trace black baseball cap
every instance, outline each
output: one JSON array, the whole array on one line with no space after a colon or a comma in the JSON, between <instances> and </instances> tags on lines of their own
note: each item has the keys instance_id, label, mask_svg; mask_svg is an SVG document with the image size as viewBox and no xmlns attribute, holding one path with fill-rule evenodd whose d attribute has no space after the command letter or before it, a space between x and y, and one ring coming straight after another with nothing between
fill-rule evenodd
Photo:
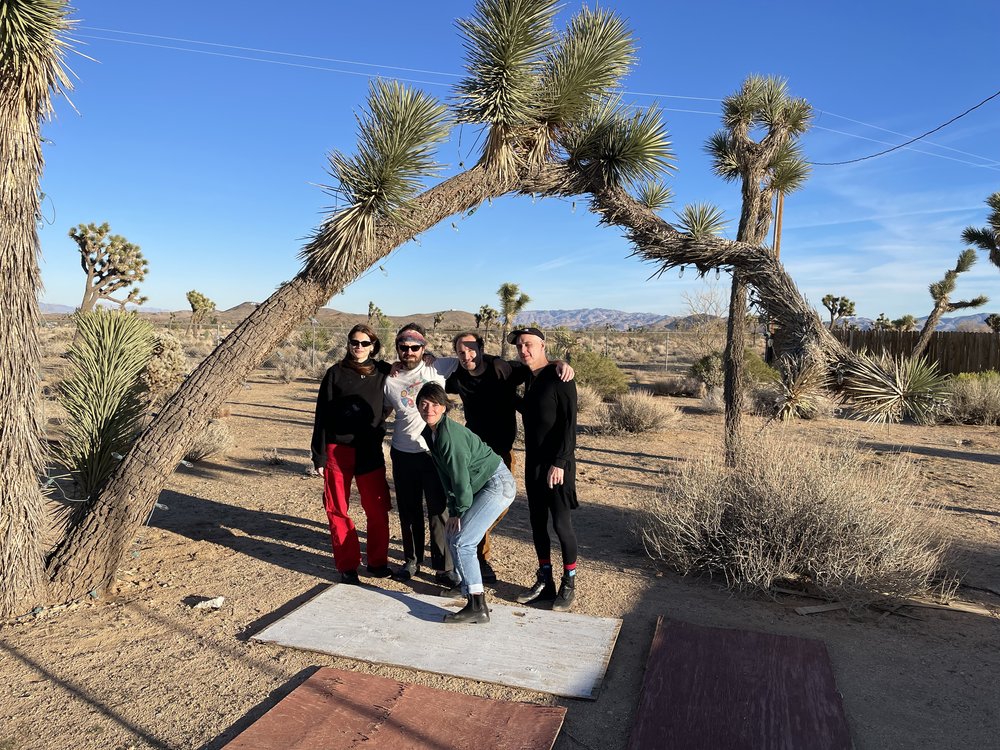
<instances>
[{"instance_id":1,"label":"black baseball cap","mask_svg":"<svg viewBox=\"0 0 1000 750\"><path fill-rule=\"evenodd\" d=\"M530 334L538 337L544 340L545 338L543 331L536 327L530 326L531 327L518 328L510 332L507 338L508 343L515 344L519 336L523 334Z\"/></svg>"}]
</instances>

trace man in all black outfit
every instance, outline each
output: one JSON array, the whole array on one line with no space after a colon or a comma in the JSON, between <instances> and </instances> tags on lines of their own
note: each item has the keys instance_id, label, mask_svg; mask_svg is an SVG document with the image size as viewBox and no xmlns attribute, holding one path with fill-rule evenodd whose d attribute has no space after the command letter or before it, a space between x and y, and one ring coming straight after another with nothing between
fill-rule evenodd
<instances>
[{"instance_id":1,"label":"man in all black outfit","mask_svg":"<svg viewBox=\"0 0 1000 750\"><path fill-rule=\"evenodd\" d=\"M521 408L525 432L525 480L534 545L539 562L535 584L517 599L523 605L552 599L552 610L569 611L575 596L577 544L570 512L578 506L575 482L575 460L577 405L576 383L559 380L555 365L548 360L543 332L534 326L513 330L507 340L517 346L519 360L530 369ZM548 521L550 516L561 547L563 567L563 577L557 594L553 578Z\"/></svg>"}]
</instances>

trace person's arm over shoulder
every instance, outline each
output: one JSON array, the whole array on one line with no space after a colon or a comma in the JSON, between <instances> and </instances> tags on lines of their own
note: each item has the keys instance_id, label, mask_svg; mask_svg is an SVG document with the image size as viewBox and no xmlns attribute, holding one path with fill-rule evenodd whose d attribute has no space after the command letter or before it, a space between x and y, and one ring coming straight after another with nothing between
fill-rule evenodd
<instances>
[{"instance_id":1,"label":"person's arm over shoulder","mask_svg":"<svg viewBox=\"0 0 1000 750\"><path fill-rule=\"evenodd\" d=\"M456 371L459 365L459 361L457 357L442 357L434 360L429 366L439 375L446 380Z\"/></svg>"},{"instance_id":2,"label":"person's arm over shoulder","mask_svg":"<svg viewBox=\"0 0 1000 750\"><path fill-rule=\"evenodd\" d=\"M559 440L553 465L564 470L574 458L576 442L577 412L577 391L575 381L564 382L560 380L553 374L556 397L559 436Z\"/></svg>"},{"instance_id":3,"label":"person's arm over shoulder","mask_svg":"<svg viewBox=\"0 0 1000 750\"><path fill-rule=\"evenodd\" d=\"M510 370L510 375L505 379L514 387L524 384L530 379L531 371L529 367L518 360L505 360L504 362Z\"/></svg>"}]
</instances>

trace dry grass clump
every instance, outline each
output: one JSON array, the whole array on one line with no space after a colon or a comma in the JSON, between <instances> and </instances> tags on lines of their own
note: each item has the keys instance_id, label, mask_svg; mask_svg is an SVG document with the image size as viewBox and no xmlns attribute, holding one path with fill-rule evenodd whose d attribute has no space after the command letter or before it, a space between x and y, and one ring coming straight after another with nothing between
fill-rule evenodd
<instances>
[{"instance_id":1,"label":"dry grass clump","mask_svg":"<svg viewBox=\"0 0 1000 750\"><path fill-rule=\"evenodd\" d=\"M706 385L695 377L674 375L656 380L650 386L653 394L659 396L678 396L702 398L707 394Z\"/></svg>"},{"instance_id":2,"label":"dry grass clump","mask_svg":"<svg viewBox=\"0 0 1000 750\"><path fill-rule=\"evenodd\" d=\"M583 414L591 414L595 408L602 404L603 400L597 390L589 385L579 384L577 387L577 403L578 413Z\"/></svg>"},{"instance_id":3,"label":"dry grass clump","mask_svg":"<svg viewBox=\"0 0 1000 750\"><path fill-rule=\"evenodd\" d=\"M698 406L703 413L710 414L722 414L725 410L724 396L722 387L716 387L708 390L702 398Z\"/></svg>"},{"instance_id":4,"label":"dry grass clump","mask_svg":"<svg viewBox=\"0 0 1000 750\"><path fill-rule=\"evenodd\" d=\"M226 423L218 418L209 421L205 428L185 455L186 460L196 462L217 453L224 453L234 446L234 440Z\"/></svg>"},{"instance_id":5,"label":"dry grass clump","mask_svg":"<svg viewBox=\"0 0 1000 750\"><path fill-rule=\"evenodd\" d=\"M642 433L659 430L678 421L682 415L677 408L657 398L647 391L636 391L618 397L608 405L607 423L610 432Z\"/></svg>"},{"instance_id":6,"label":"dry grass clump","mask_svg":"<svg viewBox=\"0 0 1000 750\"><path fill-rule=\"evenodd\" d=\"M945 404L942 410L942 417L947 421L959 424L970 424L992 426L1000 424L1000 372L987 372L974 375L960 375L949 383Z\"/></svg>"},{"instance_id":7,"label":"dry grass clump","mask_svg":"<svg viewBox=\"0 0 1000 750\"><path fill-rule=\"evenodd\" d=\"M938 589L954 590L954 581L939 583L945 552L939 511L918 505L919 473L912 461L900 454L880 463L854 443L813 447L781 439L772 430L748 444L736 469L727 469L719 458L694 461L668 480L659 495L651 497L642 510L639 533L649 555L685 575L703 573L722 577L729 588L765 591L781 581L805 579L824 592L855 605L886 597L907 597Z\"/></svg>"}]
</instances>

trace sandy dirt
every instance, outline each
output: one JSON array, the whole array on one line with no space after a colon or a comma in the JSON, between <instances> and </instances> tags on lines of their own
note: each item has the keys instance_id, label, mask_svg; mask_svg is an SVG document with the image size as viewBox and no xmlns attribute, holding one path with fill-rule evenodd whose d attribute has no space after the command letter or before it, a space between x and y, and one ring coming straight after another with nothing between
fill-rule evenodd
<instances>
[{"instance_id":1,"label":"sandy dirt","mask_svg":"<svg viewBox=\"0 0 1000 750\"><path fill-rule=\"evenodd\" d=\"M895 425L889 430L839 419L786 426L787 440L820 442L851 434L891 461L901 449L919 461L927 499L942 502L966 578L958 597L994 610L993 616L924 609L904 610L917 619L874 612L797 615L793 607L817 602L796 597L758 598L732 594L711 581L687 579L656 569L633 533L638 499L685 460L721 448L721 416L699 413L692 400L670 399L685 412L679 424L660 434L625 437L579 436L578 479L582 504L574 518L582 551L576 612L624 619L600 696L596 701L574 701L510 688L343 659L254 642L249 637L335 581L319 477L309 476L308 447L316 383L304 380L283 386L259 370L230 401L228 420L238 443L231 451L175 472L108 597L31 614L0 627L0 749L220 748L310 675L316 666L333 666L481 696L567 706L567 719L555 748L624 748L632 721L657 615L709 626L737 627L818 639L826 643L857 748L995 748L1000 728L1000 534L1000 428ZM501 579L490 596L508 602L532 579L535 566L524 497L521 493L495 538L494 565ZM429 594L439 590L424 576L409 584L367 580L380 586ZM217 611L192 608L194 601L221 595L226 603ZM391 563L399 561L398 522L394 519Z\"/></svg>"}]
</instances>

